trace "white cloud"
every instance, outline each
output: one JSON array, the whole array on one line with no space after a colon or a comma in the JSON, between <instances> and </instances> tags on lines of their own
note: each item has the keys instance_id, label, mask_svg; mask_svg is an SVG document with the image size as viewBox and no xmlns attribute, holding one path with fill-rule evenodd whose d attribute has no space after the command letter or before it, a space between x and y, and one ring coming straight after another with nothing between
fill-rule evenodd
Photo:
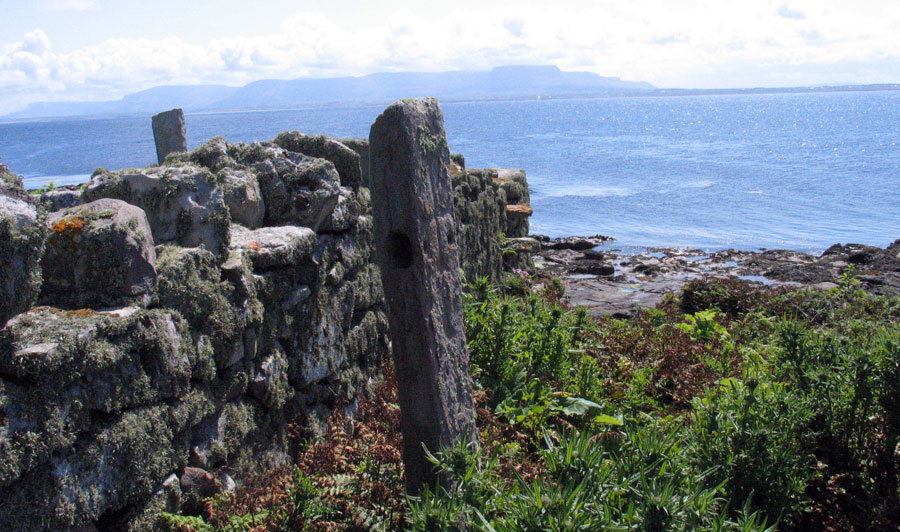
<instances>
[{"instance_id":1,"label":"white cloud","mask_svg":"<svg viewBox=\"0 0 900 532\"><path fill-rule=\"evenodd\" d=\"M47 8L53 10L75 10L80 11L96 9L99 7L99 0L47 0Z\"/></svg>"},{"instance_id":2,"label":"white cloud","mask_svg":"<svg viewBox=\"0 0 900 532\"><path fill-rule=\"evenodd\" d=\"M0 100L19 107L32 100L119 97L124 93L161 84L204 82L239 84L265 77L360 75L376 71L478 69L513 63L554 64L569 70L579 69L636 80L647 80L661 86L746 86L899 81L900 40L894 36L900 24L900 3L858 0L851 6L838 0L751 0L725 3L718 0L636 0L628 3L600 0L579 8L522 5L502 8L460 9L429 20L408 9L400 9L381 22L362 29L348 30L322 14L302 12L283 21L272 34L217 39L200 45L175 37L155 40L136 38L108 40L67 53L54 53L48 35L37 29L16 43L0 44ZM89 0L57 0L54 4L88 7L97 3Z\"/></svg>"}]
</instances>

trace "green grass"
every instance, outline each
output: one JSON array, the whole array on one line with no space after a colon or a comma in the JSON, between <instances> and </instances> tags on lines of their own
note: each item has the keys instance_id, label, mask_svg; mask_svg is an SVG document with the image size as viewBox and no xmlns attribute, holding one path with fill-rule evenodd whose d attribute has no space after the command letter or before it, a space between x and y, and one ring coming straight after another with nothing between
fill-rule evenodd
<instances>
[{"instance_id":1,"label":"green grass","mask_svg":"<svg viewBox=\"0 0 900 532\"><path fill-rule=\"evenodd\" d=\"M456 480L451 491L434 488L415 498L403 496L396 405L390 378L353 422L335 418L327 441L307 446L295 470L261 477L279 488L267 491L254 488L219 498L199 527L180 522L173 530L234 530L230 524L254 515L254 530L552 530L729 531L896 530L900 520L898 445L900 434L900 298L869 296L848 275L834 290L767 290L736 281L706 280L691 282L680 295L629 320L591 320L583 310L566 308L558 303L559 287L534 294L525 279L508 279L499 287L480 280L469 287L464 299L466 331L476 391L481 448L430 449L434 465ZM266 500L260 493L282 493Z\"/></svg>"}]
</instances>

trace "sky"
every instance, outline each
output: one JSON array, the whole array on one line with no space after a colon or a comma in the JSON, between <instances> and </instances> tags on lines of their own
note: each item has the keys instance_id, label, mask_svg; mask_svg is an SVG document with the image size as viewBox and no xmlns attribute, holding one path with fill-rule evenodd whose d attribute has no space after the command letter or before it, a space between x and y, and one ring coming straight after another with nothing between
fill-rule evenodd
<instances>
[{"instance_id":1,"label":"sky","mask_svg":"<svg viewBox=\"0 0 900 532\"><path fill-rule=\"evenodd\" d=\"M258 79L275 78L354 76L387 71L432 71L486 69L501 65L544 64L652 83L658 87L703 88L767 87L885 83L900 83L900 0L455 0L451 2L382 0L0 0L0 114L18 110L35 101L109 100L154 86L178 84L215 84L242 85Z\"/></svg>"}]
</instances>

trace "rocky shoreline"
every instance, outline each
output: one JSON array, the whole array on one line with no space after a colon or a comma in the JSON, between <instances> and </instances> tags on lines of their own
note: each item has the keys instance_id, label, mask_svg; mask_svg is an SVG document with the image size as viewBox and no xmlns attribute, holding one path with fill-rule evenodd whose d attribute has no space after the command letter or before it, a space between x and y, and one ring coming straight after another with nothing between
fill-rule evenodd
<instances>
[{"instance_id":1,"label":"rocky shoreline","mask_svg":"<svg viewBox=\"0 0 900 532\"><path fill-rule=\"evenodd\" d=\"M873 294L900 295L900 238L885 248L855 244L835 244L819 255L787 250L741 251L732 249L713 252L681 248L650 248L637 253L630 253L616 246L612 238L601 235L552 239L539 235L531 235L535 241L535 250L532 254L536 279L548 281L554 277L562 280L565 287L564 301L571 305L587 307L595 317L607 315L630 318L637 309L656 306L666 295L679 291L687 282L704 277L732 278L770 287L803 286L827 289L840 285L842 275L851 270L860 287Z\"/></svg>"}]
</instances>

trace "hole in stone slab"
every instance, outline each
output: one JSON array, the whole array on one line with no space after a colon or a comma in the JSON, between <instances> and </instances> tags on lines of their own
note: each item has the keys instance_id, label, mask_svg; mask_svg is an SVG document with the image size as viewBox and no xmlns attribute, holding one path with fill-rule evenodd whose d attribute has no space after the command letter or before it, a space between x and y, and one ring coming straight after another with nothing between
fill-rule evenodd
<instances>
[{"instance_id":1,"label":"hole in stone slab","mask_svg":"<svg viewBox=\"0 0 900 532\"><path fill-rule=\"evenodd\" d=\"M456 240L456 236L454 231L452 230L451 230L447 232L446 238L449 245L454 245Z\"/></svg>"},{"instance_id":2,"label":"hole in stone slab","mask_svg":"<svg viewBox=\"0 0 900 532\"><path fill-rule=\"evenodd\" d=\"M387 238L387 247L389 259L393 267L400 269L405 269L411 267L413 260L413 249L411 241L407 235L398 231L392 231Z\"/></svg>"}]
</instances>

